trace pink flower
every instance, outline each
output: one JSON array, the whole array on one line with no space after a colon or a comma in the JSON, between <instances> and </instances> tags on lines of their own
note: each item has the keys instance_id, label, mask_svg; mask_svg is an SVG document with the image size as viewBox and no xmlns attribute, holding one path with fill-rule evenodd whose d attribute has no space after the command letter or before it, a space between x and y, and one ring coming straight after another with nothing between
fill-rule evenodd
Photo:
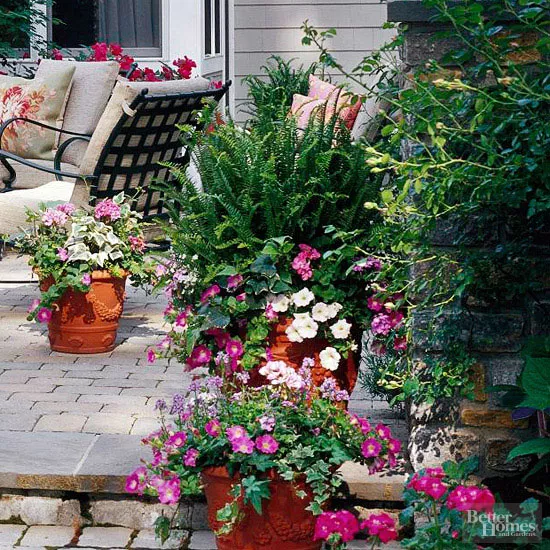
<instances>
[{"instance_id":1,"label":"pink flower","mask_svg":"<svg viewBox=\"0 0 550 550\"><path fill-rule=\"evenodd\" d=\"M166 336L157 344L157 348L160 350L169 350L173 342L172 338L170 336Z\"/></svg>"},{"instance_id":2,"label":"pink flower","mask_svg":"<svg viewBox=\"0 0 550 550\"><path fill-rule=\"evenodd\" d=\"M390 318L391 329L397 328L401 326L404 318L404 316L401 312L397 311L393 311L389 314Z\"/></svg>"},{"instance_id":3,"label":"pink flower","mask_svg":"<svg viewBox=\"0 0 550 550\"><path fill-rule=\"evenodd\" d=\"M371 514L365 521L361 523L361 529L366 529L370 536L377 536L383 544L392 540L396 540L398 535L397 534L395 522L393 518L384 512L379 514Z\"/></svg>"},{"instance_id":4,"label":"pink flower","mask_svg":"<svg viewBox=\"0 0 550 550\"><path fill-rule=\"evenodd\" d=\"M41 220L43 224L47 227L59 227L64 225L68 222L68 217L66 213L62 211L56 209L48 208L43 214Z\"/></svg>"},{"instance_id":5,"label":"pink flower","mask_svg":"<svg viewBox=\"0 0 550 550\"><path fill-rule=\"evenodd\" d=\"M97 43L91 46L93 53L90 60L97 61L107 61L108 47L106 43Z\"/></svg>"},{"instance_id":6,"label":"pink flower","mask_svg":"<svg viewBox=\"0 0 550 550\"><path fill-rule=\"evenodd\" d=\"M390 439L391 437L391 431L389 427L381 423L379 423L375 428L376 433L381 439L386 440Z\"/></svg>"},{"instance_id":7,"label":"pink flower","mask_svg":"<svg viewBox=\"0 0 550 550\"><path fill-rule=\"evenodd\" d=\"M201 295L200 300L203 304L207 302L212 298L219 294L221 290L219 286L216 284L214 284L204 291Z\"/></svg>"},{"instance_id":8,"label":"pink flower","mask_svg":"<svg viewBox=\"0 0 550 550\"><path fill-rule=\"evenodd\" d=\"M36 318L38 322L43 323L47 323L51 320L52 316L52 311L47 308L43 307L38 310L38 311L36 315Z\"/></svg>"},{"instance_id":9,"label":"pink flower","mask_svg":"<svg viewBox=\"0 0 550 550\"><path fill-rule=\"evenodd\" d=\"M377 440L373 438L369 438L363 442L361 447L361 451L364 457L367 458L377 457L380 453L382 449L381 444Z\"/></svg>"},{"instance_id":10,"label":"pink flower","mask_svg":"<svg viewBox=\"0 0 550 550\"><path fill-rule=\"evenodd\" d=\"M425 475L432 477L437 477L435 478L443 479L446 475L442 467L436 467L434 468L426 468L424 471Z\"/></svg>"},{"instance_id":11,"label":"pink flower","mask_svg":"<svg viewBox=\"0 0 550 550\"><path fill-rule=\"evenodd\" d=\"M393 347L395 351L406 351L407 347L407 338L405 337L395 337Z\"/></svg>"},{"instance_id":12,"label":"pink flower","mask_svg":"<svg viewBox=\"0 0 550 550\"><path fill-rule=\"evenodd\" d=\"M179 327L186 327L187 325L187 319L188 315L187 312L180 312L176 317L175 321L175 325Z\"/></svg>"},{"instance_id":13,"label":"pink flower","mask_svg":"<svg viewBox=\"0 0 550 550\"><path fill-rule=\"evenodd\" d=\"M221 433L221 426L220 422L216 419L214 419L210 421L205 425L205 429L206 433L212 437L216 437L220 435Z\"/></svg>"},{"instance_id":14,"label":"pink flower","mask_svg":"<svg viewBox=\"0 0 550 550\"><path fill-rule=\"evenodd\" d=\"M114 221L121 218L121 211L120 206L116 204L113 200L109 199L105 199L97 204L94 210L94 215L97 220L104 219Z\"/></svg>"},{"instance_id":15,"label":"pink flower","mask_svg":"<svg viewBox=\"0 0 550 550\"><path fill-rule=\"evenodd\" d=\"M414 483L411 480L412 487L418 492L422 492L434 499L437 500L446 492L447 486L438 478L427 476L425 475L418 478Z\"/></svg>"},{"instance_id":16,"label":"pink flower","mask_svg":"<svg viewBox=\"0 0 550 550\"><path fill-rule=\"evenodd\" d=\"M447 498L446 504L447 508L462 511L475 510L479 512L490 512L494 509L495 499L491 491L487 489L482 489L473 486L471 487L460 485L451 491Z\"/></svg>"},{"instance_id":17,"label":"pink flower","mask_svg":"<svg viewBox=\"0 0 550 550\"><path fill-rule=\"evenodd\" d=\"M71 216L76 210L76 208L74 204L70 203L64 203L57 206L56 205L56 210L60 211L64 213L68 216Z\"/></svg>"},{"instance_id":18,"label":"pink flower","mask_svg":"<svg viewBox=\"0 0 550 550\"><path fill-rule=\"evenodd\" d=\"M268 435L263 435L256 438L256 447L261 453L268 454L272 454L276 452L279 448L279 444L272 436Z\"/></svg>"},{"instance_id":19,"label":"pink flower","mask_svg":"<svg viewBox=\"0 0 550 550\"><path fill-rule=\"evenodd\" d=\"M320 258L320 253L314 248L306 244L299 244L299 248L306 258L311 260L315 260Z\"/></svg>"},{"instance_id":20,"label":"pink flower","mask_svg":"<svg viewBox=\"0 0 550 550\"><path fill-rule=\"evenodd\" d=\"M92 278L90 274L89 273L85 273L81 278L81 283L84 285L88 286L91 284L92 280Z\"/></svg>"},{"instance_id":21,"label":"pink flower","mask_svg":"<svg viewBox=\"0 0 550 550\"><path fill-rule=\"evenodd\" d=\"M192 74L192 69L197 66L195 62L191 59L186 56L185 55L183 59L179 58L173 61L173 63L177 68L178 73L182 79L189 79Z\"/></svg>"},{"instance_id":22,"label":"pink flower","mask_svg":"<svg viewBox=\"0 0 550 550\"><path fill-rule=\"evenodd\" d=\"M51 51L51 55L52 59L57 60L63 60L63 56L62 52L58 49L57 48L53 48Z\"/></svg>"},{"instance_id":23,"label":"pink flower","mask_svg":"<svg viewBox=\"0 0 550 550\"><path fill-rule=\"evenodd\" d=\"M242 283L244 279L243 278L240 274L236 274L238 275L233 275L228 277L227 286L227 288L231 290L234 289L238 288Z\"/></svg>"},{"instance_id":24,"label":"pink flower","mask_svg":"<svg viewBox=\"0 0 550 550\"><path fill-rule=\"evenodd\" d=\"M241 341L232 339L228 341L225 348L226 352L230 357L238 359L243 356L244 350Z\"/></svg>"},{"instance_id":25,"label":"pink flower","mask_svg":"<svg viewBox=\"0 0 550 550\"><path fill-rule=\"evenodd\" d=\"M146 243L145 242L142 238L134 236L129 236L128 239L130 243L130 248L134 251L143 252L146 247Z\"/></svg>"},{"instance_id":26,"label":"pink flower","mask_svg":"<svg viewBox=\"0 0 550 550\"><path fill-rule=\"evenodd\" d=\"M117 57L122 55L123 51L123 49L121 45L117 43L111 43L109 46L110 53L114 56Z\"/></svg>"},{"instance_id":27,"label":"pink flower","mask_svg":"<svg viewBox=\"0 0 550 550\"><path fill-rule=\"evenodd\" d=\"M239 439L248 438L248 435L245 428L239 425L229 427L226 431L226 434L229 441L232 442Z\"/></svg>"},{"instance_id":28,"label":"pink flower","mask_svg":"<svg viewBox=\"0 0 550 550\"><path fill-rule=\"evenodd\" d=\"M149 364L153 364L156 360L156 355L155 351L151 348L150 347L147 351L147 361Z\"/></svg>"},{"instance_id":29,"label":"pink flower","mask_svg":"<svg viewBox=\"0 0 550 550\"><path fill-rule=\"evenodd\" d=\"M210 360L212 356L211 350L204 345L200 345L194 348L189 359L188 363L191 368L196 368L203 365L207 364Z\"/></svg>"},{"instance_id":30,"label":"pink flower","mask_svg":"<svg viewBox=\"0 0 550 550\"><path fill-rule=\"evenodd\" d=\"M230 338L230 334L220 328L211 328L206 331L206 334L214 337L216 341L216 344L220 350L221 349L225 348Z\"/></svg>"},{"instance_id":31,"label":"pink flower","mask_svg":"<svg viewBox=\"0 0 550 550\"><path fill-rule=\"evenodd\" d=\"M170 436L166 442L166 446L168 446L178 448L182 447L186 443L187 439L187 434L183 432L178 432Z\"/></svg>"},{"instance_id":32,"label":"pink flower","mask_svg":"<svg viewBox=\"0 0 550 550\"><path fill-rule=\"evenodd\" d=\"M199 454L198 450L194 448L190 448L186 453L183 460L185 466L190 467L196 467L196 461Z\"/></svg>"},{"instance_id":33,"label":"pink flower","mask_svg":"<svg viewBox=\"0 0 550 550\"><path fill-rule=\"evenodd\" d=\"M179 478L175 477L161 483L158 487L159 501L164 504L168 504L171 505L176 504L179 500L181 495L181 491Z\"/></svg>"},{"instance_id":34,"label":"pink flower","mask_svg":"<svg viewBox=\"0 0 550 550\"><path fill-rule=\"evenodd\" d=\"M239 302L245 301L246 297L246 293L242 293L236 296L236 300Z\"/></svg>"},{"instance_id":35,"label":"pink flower","mask_svg":"<svg viewBox=\"0 0 550 550\"><path fill-rule=\"evenodd\" d=\"M58 248L57 251L57 256L62 262L66 262L68 260L69 256L67 249L63 248Z\"/></svg>"},{"instance_id":36,"label":"pink flower","mask_svg":"<svg viewBox=\"0 0 550 550\"><path fill-rule=\"evenodd\" d=\"M314 535L314 540L327 540L332 534L336 534L340 535L341 542L348 542L352 541L359 530L359 524L355 516L347 511L344 510L336 512L324 512L317 517Z\"/></svg>"},{"instance_id":37,"label":"pink flower","mask_svg":"<svg viewBox=\"0 0 550 550\"><path fill-rule=\"evenodd\" d=\"M388 451L394 454L396 454L400 452L402 446L400 441L396 439L390 439L388 443Z\"/></svg>"},{"instance_id":38,"label":"pink flower","mask_svg":"<svg viewBox=\"0 0 550 550\"><path fill-rule=\"evenodd\" d=\"M155 270L155 274L157 277L161 277L167 273L167 267L164 265L159 263L159 264L156 265Z\"/></svg>"},{"instance_id":39,"label":"pink flower","mask_svg":"<svg viewBox=\"0 0 550 550\"><path fill-rule=\"evenodd\" d=\"M231 441L233 452L237 453L246 454L252 454L254 450L254 442L250 438L246 437L235 439Z\"/></svg>"},{"instance_id":40,"label":"pink flower","mask_svg":"<svg viewBox=\"0 0 550 550\"><path fill-rule=\"evenodd\" d=\"M386 313L380 313L373 318L371 325L371 329L373 334L387 336L392 328L392 323L390 318Z\"/></svg>"},{"instance_id":41,"label":"pink flower","mask_svg":"<svg viewBox=\"0 0 550 550\"><path fill-rule=\"evenodd\" d=\"M29 306L27 310L28 313L31 313L35 311L39 306L41 302L41 300L39 299L34 299Z\"/></svg>"},{"instance_id":42,"label":"pink flower","mask_svg":"<svg viewBox=\"0 0 550 550\"><path fill-rule=\"evenodd\" d=\"M374 296L370 296L367 300L367 304L369 309L372 311L377 312L381 312L383 308L383 302L378 298Z\"/></svg>"},{"instance_id":43,"label":"pink flower","mask_svg":"<svg viewBox=\"0 0 550 550\"><path fill-rule=\"evenodd\" d=\"M351 419L351 421L352 425L356 425L360 428L361 432L365 435L371 430L371 426L368 420L364 418L357 415L353 415Z\"/></svg>"},{"instance_id":44,"label":"pink flower","mask_svg":"<svg viewBox=\"0 0 550 550\"><path fill-rule=\"evenodd\" d=\"M276 422L276 421L275 417L271 416L265 416L265 415L259 418L258 419L258 423L259 422L262 429L269 432L272 432L275 426Z\"/></svg>"},{"instance_id":45,"label":"pink flower","mask_svg":"<svg viewBox=\"0 0 550 550\"><path fill-rule=\"evenodd\" d=\"M146 486L147 476L147 471L145 467L139 467L126 479L125 490L130 493L136 493L142 495Z\"/></svg>"}]
</instances>

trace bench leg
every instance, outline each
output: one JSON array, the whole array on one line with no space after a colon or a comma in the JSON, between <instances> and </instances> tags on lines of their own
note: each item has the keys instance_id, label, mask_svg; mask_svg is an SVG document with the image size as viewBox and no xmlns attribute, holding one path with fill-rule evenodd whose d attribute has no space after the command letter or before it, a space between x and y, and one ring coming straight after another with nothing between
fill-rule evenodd
<instances>
[{"instance_id":1,"label":"bench leg","mask_svg":"<svg viewBox=\"0 0 550 550\"><path fill-rule=\"evenodd\" d=\"M13 190L12 186L16 179L16 173L14 169L8 161L4 158L0 158L0 161L7 170L9 174L9 176L3 179L5 187L2 189L0 189L0 193L3 192L7 192Z\"/></svg>"}]
</instances>

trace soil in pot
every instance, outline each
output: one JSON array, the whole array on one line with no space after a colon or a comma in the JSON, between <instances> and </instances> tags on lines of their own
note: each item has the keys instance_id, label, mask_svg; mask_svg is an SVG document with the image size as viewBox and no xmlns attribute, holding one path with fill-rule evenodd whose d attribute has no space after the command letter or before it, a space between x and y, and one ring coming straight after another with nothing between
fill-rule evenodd
<instances>
[{"instance_id":1,"label":"soil in pot","mask_svg":"<svg viewBox=\"0 0 550 550\"><path fill-rule=\"evenodd\" d=\"M68 289L58 301L53 309L51 321L48 323L50 346L52 350L64 353L89 354L108 352L114 349L119 322L122 313L125 296L125 289L126 277L113 277L108 271L92 271L92 281L88 294ZM46 291L52 284L51 279L46 279L40 283L41 290Z\"/></svg>"},{"instance_id":2,"label":"soil in pot","mask_svg":"<svg viewBox=\"0 0 550 550\"><path fill-rule=\"evenodd\" d=\"M270 485L271 499L263 501L262 515L258 515L252 506L241 503L244 518L229 534L217 537L217 546L219 550L321 550L321 541L313 541L316 518L306 508L311 500L307 497L301 500L295 493L295 486L273 475ZM222 526L216 519L217 511L233 500L229 493L234 482L230 477L225 467L205 469L202 476L208 507L208 519L211 528L216 531ZM298 485L298 489L307 489Z\"/></svg>"}]
</instances>

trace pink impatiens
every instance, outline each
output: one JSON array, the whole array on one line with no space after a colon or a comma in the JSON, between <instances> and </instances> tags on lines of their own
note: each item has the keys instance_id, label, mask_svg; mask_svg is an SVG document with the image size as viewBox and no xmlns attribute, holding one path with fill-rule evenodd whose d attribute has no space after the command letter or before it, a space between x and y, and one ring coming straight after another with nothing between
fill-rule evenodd
<instances>
[{"instance_id":1,"label":"pink impatiens","mask_svg":"<svg viewBox=\"0 0 550 550\"><path fill-rule=\"evenodd\" d=\"M361 523L361 529L365 529L369 535L378 537L383 544L393 540L396 540L398 536L394 519L386 513L381 513L379 514L371 514L365 521Z\"/></svg>"},{"instance_id":2,"label":"pink impatiens","mask_svg":"<svg viewBox=\"0 0 550 550\"><path fill-rule=\"evenodd\" d=\"M311 260L315 260L320 258L320 254L317 250L306 244L300 244L299 247L301 251L294 259L291 265L292 267L304 281L310 279L313 275L313 271L311 265Z\"/></svg>"},{"instance_id":3,"label":"pink impatiens","mask_svg":"<svg viewBox=\"0 0 550 550\"><path fill-rule=\"evenodd\" d=\"M112 199L105 199L97 204L94 210L94 214L95 218L99 220L104 219L110 221L115 221L121 217L121 209L119 205L115 203Z\"/></svg>"},{"instance_id":4,"label":"pink impatiens","mask_svg":"<svg viewBox=\"0 0 550 550\"><path fill-rule=\"evenodd\" d=\"M480 512L492 512L495 504L495 497L489 489L483 489L473 486L468 487L463 485L460 485L449 493L446 503L447 508L462 511L474 510Z\"/></svg>"},{"instance_id":5,"label":"pink impatiens","mask_svg":"<svg viewBox=\"0 0 550 550\"><path fill-rule=\"evenodd\" d=\"M339 535L340 540L337 542L349 542L353 540L360 529L358 520L353 514L346 510L342 510L337 512L324 512L317 517L314 535L314 540L328 540L331 535Z\"/></svg>"}]
</instances>

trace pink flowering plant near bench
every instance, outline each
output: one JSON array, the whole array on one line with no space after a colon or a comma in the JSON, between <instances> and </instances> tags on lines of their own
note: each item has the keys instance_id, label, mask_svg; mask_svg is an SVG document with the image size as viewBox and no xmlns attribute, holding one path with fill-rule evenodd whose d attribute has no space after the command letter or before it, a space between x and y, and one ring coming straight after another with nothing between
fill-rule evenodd
<instances>
[{"instance_id":1,"label":"pink flowering plant near bench","mask_svg":"<svg viewBox=\"0 0 550 550\"><path fill-rule=\"evenodd\" d=\"M343 410L335 399L336 390L332 388L314 388L307 360L304 365L298 372L290 367L264 386L257 388L248 385L248 373L230 374L224 377L204 377L193 382L187 394L175 396L169 408L163 400L156 403L161 415L161 429L142 440L152 449L153 457L128 477L126 487L132 494L156 496L164 504L177 504L184 495L195 495L201 492L201 472L210 467L226 467L233 479L232 500L217 512L217 521L222 522L221 533L230 532L240 519L240 502L251 505L261 515L263 501L270 498L270 473L290 482L304 481L313 496L308 509L315 515L321 514L342 482L336 469L348 460L368 465L370 472L376 472L386 466L395 465L401 446L386 425L371 426L366 419ZM165 539L170 529L169 518L161 518L157 524L158 533ZM305 498L307 493L297 490L300 498Z\"/></svg>"},{"instance_id":2,"label":"pink flowering plant near bench","mask_svg":"<svg viewBox=\"0 0 550 550\"><path fill-rule=\"evenodd\" d=\"M35 319L40 322L49 322L56 302L69 287L84 293L89 292L93 270L109 271L115 278L127 274L132 276L132 284L137 285L148 282L153 265L144 261L145 245L140 214L131 210L130 200L122 193L112 198L98 202L95 208L77 208L71 203L63 203L51 206L46 205L38 211L28 211L28 220L34 227L16 240L16 247L21 253L30 255L29 264L41 280L53 279L53 283L47 291L42 292L41 298L33 301L29 308L29 320Z\"/></svg>"}]
</instances>

